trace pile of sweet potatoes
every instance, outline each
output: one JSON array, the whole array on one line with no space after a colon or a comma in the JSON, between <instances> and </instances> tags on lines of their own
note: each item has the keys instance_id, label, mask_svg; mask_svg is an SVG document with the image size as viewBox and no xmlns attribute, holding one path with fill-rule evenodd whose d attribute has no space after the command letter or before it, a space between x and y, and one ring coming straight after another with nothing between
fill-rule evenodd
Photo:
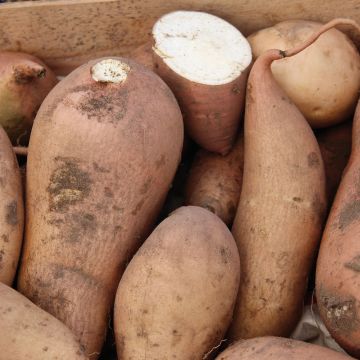
<instances>
[{"instance_id":1,"label":"pile of sweet potatoes","mask_svg":"<svg viewBox=\"0 0 360 360\"><path fill-rule=\"evenodd\" d=\"M59 81L51 70L33 55L0 51L0 355L9 360L38 359L200 360L205 359L333 359L360 358L360 101L360 56L357 47L336 26L344 24L360 31L355 21L339 18L324 24L301 20L283 22L245 38L238 29L219 17L202 12L178 11L161 16L153 26L151 40L125 57L109 57L90 60ZM343 353L291 339L309 294L331 336L344 349Z\"/></svg>"}]
</instances>

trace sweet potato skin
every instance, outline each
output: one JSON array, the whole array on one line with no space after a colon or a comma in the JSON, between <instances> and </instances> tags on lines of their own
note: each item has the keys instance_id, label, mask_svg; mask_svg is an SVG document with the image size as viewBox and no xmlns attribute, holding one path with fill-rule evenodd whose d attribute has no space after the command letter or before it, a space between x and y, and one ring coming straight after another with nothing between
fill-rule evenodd
<instances>
[{"instance_id":1,"label":"sweet potato skin","mask_svg":"<svg viewBox=\"0 0 360 360\"><path fill-rule=\"evenodd\" d=\"M276 80L288 96L300 110L313 128L322 128L334 125L344 121L353 115L360 88L360 56L355 46L346 35L336 29L331 29L320 37L314 44L295 56L273 62L271 69ZM276 49L285 50L300 44L323 25L321 23L303 20L287 20L279 23L269 28L261 30L249 36L248 40L251 45L253 54L255 58L268 49Z\"/></svg>"},{"instance_id":2,"label":"sweet potato skin","mask_svg":"<svg viewBox=\"0 0 360 360\"><path fill-rule=\"evenodd\" d=\"M0 126L0 282L11 285L14 279L20 254L23 237L24 221L24 210L22 186L19 168L10 140L4 130Z\"/></svg>"},{"instance_id":3,"label":"sweet potato skin","mask_svg":"<svg viewBox=\"0 0 360 360\"><path fill-rule=\"evenodd\" d=\"M222 221L209 211L199 207L188 206L179 208L160 224L145 242L129 264L119 285L116 298L114 322L118 357L124 360L134 359L141 360L190 359L199 360L214 347L218 345L231 319L234 304L239 283L240 268L238 251L230 232Z\"/></svg>"},{"instance_id":4,"label":"sweet potato skin","mask_svg":"<svg viewBox=\"0 0 360 360\"><path fill-rule=\"evenodd\" d=\"M2 125L15 146L18 142L22 144L27 145L31 129L36 113L42 102L51 89L56 85L58 81L54 73L39 59L31 55L23 53L2 51L0 55L0 125ZM43 68L45 72L41 75L32 77L24 74L31 72L32 67Z\"/></svg>"},{"instance_id":5,"label":"sweet potato skin","mask_svg":"<svg viewBox=\"0 0 360 360\"><path fill-rule=\"evenodd\" d=\"M182 77L169 68L160 56L154 53L153 57L155 72L166 82L173 92L178 101L183 114L186 131L193 140L204 149L213 152L225 155L230 151L234 144L241 120L241 116L244 108L246 83L248 76L250 67L243 71L241 75L229 83L222 85L207 85L194 82Z\"/></svg>"},{"instance_id":6,"label":"sweet potato skin","mask_svg":"<svg viewBox=\"0 0 360 360\"><path fill-rule=\"evenodd\" d=\"M360 223L359 218L360 212L359 208L360 200L360 155L359 151L360 137L360 108L359 101L353 124L352 150L349 162L345 170L332 207L330 212L321 243L316 272L316 295L321 317L333 338L349 353L356 357L360 357L360 295L358 278L360 269L359 264L360 247L359 242Z\"/></svg>"},{"instance_id":7,"label":"sweet potato skin","mask_svg":"<svg viewBox=\"0 0 360 360\"><path fill-rule=\"evenodd\" d=\"M318 144L310 127L299 111L275 82L269 69L270 62L265 55L257 60L253 66L248 83L244 126L245 150L243 184L239 203L232 230L240 252L242 276L234 318L229 335L232 340L243 339L267 335L280 336L289 336L301 315L308 276L316 248L320 239L326 207L325 180L324 168Z\"/></svg>"},{"instance_id":8,"label":"sweet potato skin","mask_svg":"<svg viewBox=\"0 0 360 360\"><path fill-rule=\"evenodd\" d=\"M67 327L58 320L35 305L25 297L13 289L0 282L0 349L2 359L11 360L37 360L62 359L83 360L87 359L79 343L76 341L75 337Z\"/></svg>"},{"instance_id":9,"label":"sweet potato skin","mask_svg":"<svg viewBox=\"0 0 360 360\"><path fill-rule=\"evenodd\" d=\"M236 211L240 195L242 182L244 154L243 143L243 135L240 134L236 143L228 155L223 156L200 149L196 155L191 167L187 180L185 190L185 201L186 205L190 205L203 207L213 212L228 225L232 224Z\"/></svg>"},{"instance_id":10,"label":"sweet potato skin","mask_svg":"<svg viewBox=\"0 0 360 360\"><path fill-rule=\"evenodd\" d=\"M325 359L332 360L350 360L350 357L327 348L299 341L290 339L269 336L245 340L240 340L234 344L217 356L216 360L305 360L321 360Z\"/></svg>"},{"instance_id":11,"label":"sweet potato skin","mask_svg":"<svg viewBox=\"0 0 360 360\"><path fill-rule=\"evenodd\" d=\"M180 159L183 137L183 124L180 110L172 93L160 78L143 67L128 59L114 58L130 66L126 81L119 84L95 82L90 73L91 66L103 59L91 61L74 71L57 86L45 100L38 113L29 146L27 173L27 218L25 244L18 285L20 291L41 307L62 321L71 328L93 360L98 357L108 326L108 320L118 284L126 263L150 231L165 198Z\"/></svg>"}]
</instances>

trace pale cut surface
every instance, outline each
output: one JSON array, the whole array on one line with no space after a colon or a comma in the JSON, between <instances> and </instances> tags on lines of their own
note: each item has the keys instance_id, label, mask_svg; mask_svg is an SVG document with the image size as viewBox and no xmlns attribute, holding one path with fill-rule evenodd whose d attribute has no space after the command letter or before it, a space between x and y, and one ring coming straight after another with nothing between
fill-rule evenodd
<instances>
[{"instance_id":1,"label":"pale cut surface","mask_svg":"<svg viewBox=\"0 0 360 360\"><path fill-rule=\"evenodd\" d=\"M95 64L91 69L92 78L96 81L100 82L115 83L121 83L126 81L128 73L129 73L130 69L129 65L117 59L105 59Z\"/></svg>"},{"instance_id":2,"label":"pale cut surface","mask_svg":"<svg viewBox=\"0 0 360 360\"><path fill-rule=\"evenodd\" d=\"M153 27L153 35L155 42L154 50L173 71L185 78L200 84L213 85L220 85L228 83L236 79L249 65L252 59L251 49L249 43L239 30L224 20L213 15L201 12L189 11L177 11L168 14L159 19Z\"/></svg>"}]
</instances>

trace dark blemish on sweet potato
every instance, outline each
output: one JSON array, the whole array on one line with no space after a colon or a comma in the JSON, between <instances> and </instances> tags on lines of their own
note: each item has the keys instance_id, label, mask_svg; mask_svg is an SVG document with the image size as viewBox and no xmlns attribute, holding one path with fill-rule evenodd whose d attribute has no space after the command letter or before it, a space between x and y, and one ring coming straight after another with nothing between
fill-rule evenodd
<instances>
[{"instance_id":1,"label":"dark blemish on sweet potato","mask_svg":"<svg viewBox=\"0 0 360 360\"><path fill-rule=\"evenodd\" d=\"M333 329L337 329L337 331L341 331L345 334L351 332L358 327L359 322L357 318L356 307L356 299L350 295L346 296L338 295L320 288L319 294L317 296L319 302L325 311L324 315L329 323Z\"/></svg>"},{"instance_id":2,"label":"dark blemish on sweet potato","mask_svg":"<svg viewBox=\"0 0 360 360\"><path fill-rule=\"evenodd\" d=\"M63 229L64 233L64 241L71 243L75 243L83 241L87 241L89 237L93 236L97 228L97 222L95 217L93 214L85 212L78 212L76 213L72 213L66 216L66 221L67 226Z\"/></svg>"},{"instance_id":3,"label":"dark blemish on sweet potato","mask_svg":"<svg viewBox=\"0 0 360 360\"><path fill-rule=\"evenodd\" d=\"M45 352L49 351L48 350L48 347L46 345L45 348L44 346L42 350Z\"/></svg>"},{"instance_id":4,"label":"dark blemish on sweet potato","mask_svg":"<svg viewBox=\"0 0 360 360\"><path fill-rule=\"evenodd\" d=\"M157 347L161 346L157 343L155 343L151 345L153 346L151 347Z\"/></svg>"},{"instance_id":5,"label":"dark blemish on sweet potato","mask_svg":"<svg viewBox=\"0 0 360 360\"><path fill-rule=\"evenodd\" d=\"M176 297L176 301L179 302L183 301L182 300L182 297L178 295Z\"/></svg>"},{"instance_id":6,"label":"dark blemish on sweet potato","mask_svg":"<svg viewBox=\"0 0 360 360\"><path fill-rule=\"evenodd\" d=\"M109 187L105 187L104 189L104 193L106 197L111 198L115 197L114 196L114 195L110 188Z\"/></svg>"},{"instance_id":7,"label":"dark blemish on sweet potato","mask_svg":"<svg viewBox=\"0 0 360 360\"><path fill-rule=\"evenodd\" d=\"M5 215L6 219L6 223L10 225L14 226L18 224L17 208L17 204L16 200L14 200L12 201L6 205Z\"/></svg>"},{"instance_id":8,"label":"dark blemish on sweet potato","mask_svg":"<svg viewBox=\"0 0 360 360\"><path fill-rule=\"evenodd\" d=\"M10 242L9 241L9 235L5 234L4 233L1 237L2 241L6 243Z\"/></svg>"},{"instance_id":9,"label":"dark blemish on sweet potato","mask_svg":"<svg viewBox=\"0 0 360 360\"><path fill-rule=\"evenodd\" d=\"M147 193L150 188L152 182L152 178L151 176L147 178L144 183L141 187L139 191L140 194L143 195Z\"/></svg>"},{"instance_id":10,"label":"dark blemish on sweet potato","mask_svg":"<svg viewBox=\"0 0 360 360\"><path fill-rule=\"evenodd\" d=\"M182 338L182 334L179 333L177 329L173 329L172 332L172 340L171 345L174 346L180 342Z\"/></svg>"},{"instance_id":11,"label":"dark blemish on sweet potato","mask_svg":"<svg viewBox=\"0 0 360 360\"><path fill-rule=\"evenodd\" d=\"M350 269L356 272L360 272L360 255L356 255L350 262L345 263L345 267Z\"/></svg>"},{"instance_id":12,"label":"dark blemish on sweet potato","mask_svg":"<svg viewBox=\"0 0 360 360\"><path fill-rule=\"evenodd\" d=\"M126 116L129 97L128 89L125 87L108 88L110 87L103 88L99 83L100 86L93 88L88 88L85 94L81 98L77 108L80 111L90 119L94 119L100 123L109 123L116 124Z\"/></svg>"},{"instance_id":13,"label":"dark blemish on sweet potato","mask_svg":"<svg viewBox=\"0 0 360 360\"><path fill-rule=\"evenodd\" d=\"M93 167L96 172L103 173L110 173L110 170L106 169L106 168L99 165L98 163L94 162L93 163Z\"/></svg>"},{"instance_id":14,"label":"dark blemish on sweet potato","mask_svg":"<svg viewBox=\"0 0 360 360\"><path fill-rule=\"evenodd\" d=\"M146 331L142 326L137 333L137 337L147 338L148 337L148 333Z\"/></svg>"},{"instance_id":15,"label":"dark blemish on sweet potato","mask_svg":"<svg viewBox=\"0 0 360 360\"><path fill-rule=\"evenodd\" d=\"M147 314L148 312L148 310L147 309L143 309L142 312L143 314Z\"/></svg>"},{"instance_id":16,"label":"dark blemish on sweet potato","mask_svg":"<svg viewBox=\"0 0 360 360\"><path fill-rule=\"evenodd\" d=\"M137 203L134 209L131 213L131 214L135 216L140 211L142 207L145 202L145 199L143 199Z\"/></svg>"},{"instance_id":17,"label":"dark blemish on sweet potato","mask_svg":"<svg viewBox=\"0 0 360 360\"><path fill-rule=\"evenodd\" d=\"M280 252L278 256L277 257L276 262L277 266L281 269L286 269L288 265L290 260L288 252Z\"/></svg>"},{"instance_id":18,"label":"dark blemish on sweet potato","mask_svg":"<svg viewBox=\"0 0 360 360\"><path fill-rule=\"evenodd\" d=\"M301 202L304 200L302 198L298 197L293 197L292 200L296 202Z\"/></svg>"},{"instance_id":19,"label":"dark blemish on sweet potato","mask_svg":"<svg viewBox=\"0 0 360 360\"><path fill-rule=\"evenodd\" d=\"M62 213L69 209L70 206L82 201L90 194L92 182L88 173L80 168L79 161L73 158L67 157L58 157L54 159L59 165L53 172L51 176L49 185L47 189L50 197L50 211L53 211Z\"/></svg>"},{"instance_id":20,"label":"dark blemish on sweet potato","mask_svg":"<svg viewBox=\"0 0 360 360\"><path fill-rule=\"evenodd\" d=\"M0 178L0 187L4 187L5 185L5 179L1 177Z\"/></svg>"},{"instance_id":21,"label":"dark blemish on sweet potato","mask_svg":"<svg viewBox=\"0 0 360 360\"><path fill-rule=\"evenodd\" d=\"M220 251L221 259L224 264L227 264L229 261L230 255L230 251L227 249L223 247L220 247Z\"/></svg>"},{"instance_id":22,"label":"dark blemish on sweet potato","mask_svg":"<svg viewBox=\"0 0 360 360\"><path fill-rule=\"evenodd\" d=\"M326 50L324 51L323 52L324 56L326 57L330 57L331 51L330 50Z\"/></svg>"},{"instance_id":23,"label":"dark blemish on sweet potato","mask_svg":"<svg viewBox=\"0 0 360 360\"><path fill-rule=\"evenodd\" d=\"M315 152L310 152L307 157L307 162L309 167L312 168L318 168L320 164L320 160L318 154Z\"/></svg>"},{"instance_id":24,"label":"dark blemish on sweet potato","mask_svg":"<svg viewBox=\"0 0 360 360\"><path fill-rule=\"evenodd\" d=\"M166 162L166 158L164 154L162 154L160 158L158 160L157 159L155 163L156 169L158 169L163 166L164 166Z\"/></svg>"},{"instance_id":25,"label":"dark blemish on sweet potato","mask_svg":"<svg viewBox=\"0 0 360 360\"><path fill-rule=\"evenodd\" d=\"M338 226L338 228L342 231L344 231L350 224L359 219L360 215L360 200L352 200L351 202L346 204L342 209L339 215Z\"/></svg>"}]
</instances>

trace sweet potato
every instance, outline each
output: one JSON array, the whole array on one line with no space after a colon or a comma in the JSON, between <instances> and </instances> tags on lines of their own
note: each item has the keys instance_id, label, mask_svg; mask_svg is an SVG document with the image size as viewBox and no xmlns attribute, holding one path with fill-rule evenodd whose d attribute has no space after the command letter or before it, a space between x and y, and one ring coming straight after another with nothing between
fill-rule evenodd
<instances>
[{"instance_id":1,"label":"sweet potato","mask_svg":"<svg viewBox=\"0 0 360 360\"><path fill-rule=\"evenodd\" d=\"M24 211L22 185L19 168L15 155L12 149L11 143L6 133L0 126L0 281L8 285L12 285L17 268L23 238L24 216Z\"/></svg>"},{"instance_id":2,"label":"sweet potato","mask_svg":"<svg viewBox=\"0 0 360 360\"><path fill-rule=\"evenodd\" d=\"M324 26L301 46L287 51L269 50L257 59L250 73L247 89L244 136L245 140L243 185L239 204L232 231L238 246L242 263L242 279L230 334L231 339L238 339L269 335L289 336L301 315L308 276L321 234L326 208L325 173L318 143L308 123L297 107L293 104L275 81L270 69L271 64L274 60L296 54L311 44L323 31L345 20L335 20Z\"/></svg>"},{"instance_id":3,"label":"sweet potato","mask_svg":"<svg viewBox=\"0 0 360 360\"><path fill-rule=\"evenodd\" d=\"M17 52L0 52L0 124L5 130L9 136L13 144L27 144L35 115L44 98L55 85L58 81L55 75L42 61L35 57L28 54Z\"/></svg>"},{"instance_id":4,"label":"sweet potato","mask_svg":"<svg viewBox=\"0 0 360 360\"><path fill-rule=\"evenodd\" d=\"M132 61L121 58L93 60L73 72L54 88L42 105L37 115L29 145L27 169L27 220L24 253L19 276L19 290L34 302L69 326L94 360L99 353L108 327L108 318L118 284L126 263L150 231L163 203L179 162L183 140L183 124L180 110L171 91L158 76Z\"/></svg>"},{"instance_id":5,"label":"sweet potato","mask_svg":"<svg viewBox=\"0 0 360 360\"><path fill-rule=\"evenodd\" d=\"M360 245L359 241L360 225L360 153L359 149L360 141L360 102L359 100L353 124L352 147L350 159L346 168L329 215L321 243L317 264L316 277L316 295L320 314L328 330L337 343L348 352L356 357L360 357L360 290L359 286L360 260Z\"/></svg>"},{"instance_id":6,"label":"sweet potato","mask_svg":"<svg viewBox=\"0 0 360 360\"><path fill-rule=\"evenodd\" d=\"M360 89L360 57L356 48L346 35L336 29L331 29L320 37L317 42L292 58L286 58L274 62L271 67L274 78L293 102L297 105L312 127L319 128L330 126L341 122L352 116L357 100ZM276 48L282 50L299 45L312 34L320 29L322 24L317 22L300 20L292 20L279 23L272 27L261 30L248 37L255 58L267 50Z\"/></svg>"},{"instance_id":7,"label":"sweet potato","mask_svg":"<svg viewBox=\"0 0 360 360\"><path fill-rule=\"evenodd\" d=\"M342 174L348 162L351 149L351 142L352 122L348 122L319 131L317 138L324 163L326 176L327 190L328 206L331 205L341 180Z\"/></svg>"},{"instance_id":8,"label":"sweet potato","mask_svg":"<svg viewBox=\"0 0 360 360\"><path fill-rule=\"evenodd\" d=\"M140 46L130 53L129 57L134 60L140 64L144 65L144 66L153 71L155 71L155 66L154 62L153 57L152 43L150 41Z\"/></svg>"},{"instance_id":9,"label":"sweet potato","mask_svg":"<svg viewBox=\"0 0 360 360\"><path fill-rule=\"evenodd\" d=\"M211 211L217 215L228 225L232 224L235 214L240 196L242 180L244 155L243 148L243 135L241 134L238 139L237 142L228 155L223 156L203 150L199 150L192 164L185 188L185 204L190 205L201 206Z\"/></svg>"},{"instance_id":10,"label":"sweet potato","mask_svg":"<svg viewBox=\"0 0 360 360\"><path fill-rule=\"evenodd\" d=\"M306 360L350 360L351 358L346 355L321 346L311 344L295 340L268 336L269 337L254 338L254 339L238 341L223 352L215 360Z\"/></svg>"},{"instance_id":11,"label":"sweet potato","mask_svg":"<svg viewBox=\"0 0 360 360\"><path fill-rule=\"evenodd\" d=\"M145 242L129 264L120 282L116 297L114 323L118 357L123 360L187 359L201 360L220 342L231 320L240 278L239 255L233 237L223 222L209 211L199 207L188 206L179 208L160 224Z\"/></svg>"},{"instance_id":12,"label":"sweet potato","mask_svg":"<svg viewBox=\"0 0 360 360\"><path fill-rule=\"evenodd\" d=\"M245 89L249 66L252 59L250 46L241 33L234 27L222 19L206 13L190 11L176 11L163 16L155 24L152 31L153 41L153 58L155 70L174 92L183 113L185 126L190 137L204 149L224 155L229 152L234 143L239 125L245 97Z\"/></svg>"},{"instance_id":13,"label":"sweet potato","mask_svg":"<svg viewBox=\"0 0 360 360\"><path fill-rule=\"evenodd\" d=\"M81 347L70 330L58 320L35 305L25 297L11 288L0 282L0 345L1 359L12 360L37 360L60 359L83 360L87 359Z\"/></svg>"}]
</instances>

